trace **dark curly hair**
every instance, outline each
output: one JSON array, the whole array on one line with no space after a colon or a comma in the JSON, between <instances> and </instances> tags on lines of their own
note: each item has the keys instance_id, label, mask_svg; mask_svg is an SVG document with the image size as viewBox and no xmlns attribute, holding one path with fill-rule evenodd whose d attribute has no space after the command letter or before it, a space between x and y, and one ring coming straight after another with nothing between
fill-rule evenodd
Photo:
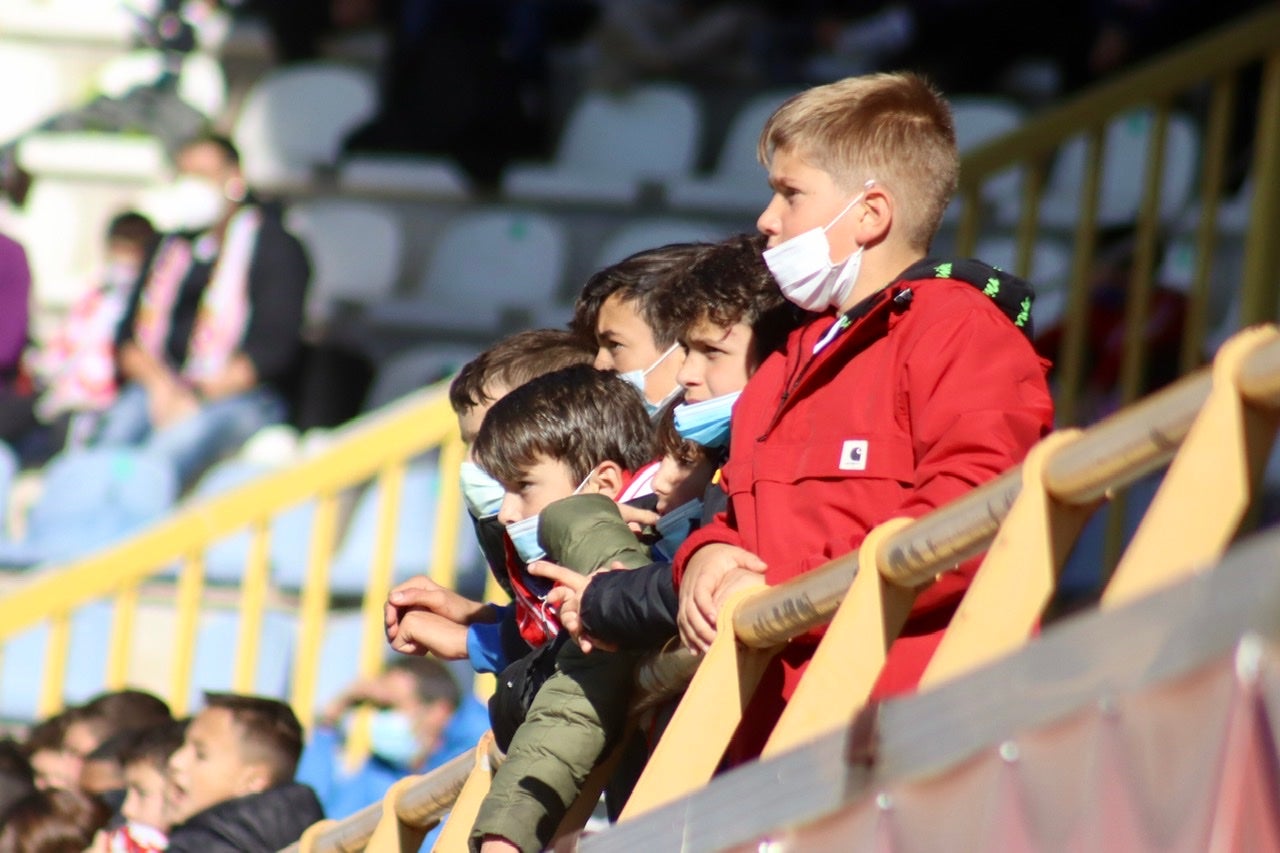
<instances>
[{"instance_id":1,"label":"dark curly hair","mask_svg":"<svg viewBox=\"0 0 1280 853\"><path fill-rule=\"evenodd\" d=\"M766 240L765 236L744 234L732 237L713 245L683 271L673 286L665 289L658 296L658 312L670 319L677 327L677 337L683 344L692 329L705 322L726 328L739 323L753 327L756 352L760 359L781 345L789 332L799 324L800 315L784 298L762 258Z\"/></svg>"},{"instance_id":2,"label":"dark curly hair","mask_svg":"<svg viewBox=\"0 0 1280 853\"><path fill-rule=\"evenodd\" d=\"M690 242L671 244L634 253L621 261L597 272L590 277L576 300L570 327L576 334L592 341L596 340L596 326L601 307L608 298L617 294L622 301L635 303L637 312L651 330L655 344L661 351L677 342L678 327L660 306L661 295L679 276L680 271L695 263L714 244Z\"/></svg>"}]
</instances>

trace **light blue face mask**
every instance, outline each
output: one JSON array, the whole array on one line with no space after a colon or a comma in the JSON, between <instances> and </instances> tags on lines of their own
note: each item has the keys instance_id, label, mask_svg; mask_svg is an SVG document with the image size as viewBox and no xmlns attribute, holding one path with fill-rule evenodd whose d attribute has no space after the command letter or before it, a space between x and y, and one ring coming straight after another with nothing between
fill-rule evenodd
<instances>
[{"instance_id":1,"label":"light blue face mask","mask_svg":"<svg viewBox=\"0 0 1280 853\"><path fill-rule=\"evenodd\" d=\"M729 441L732 410L742 391L722 395L697 403L678 405L674 411L674 427L682 439L689 440L708 448L717 448L725 446Z\"/></svg>"},{"instance_id":2,"label":"light blue face mask","mask_svg":"<svg viewBox=\"0 0 1280 853\"><path fill-rule=\"evenodd\" d=\"M676 551L692 531L694 525L700 521L703 509L702 499L694 499L661 516L656 523L656 529L661 538L654 544L653 549L660 557L668 561L672 560Z\"/></svg>"},{"instance_id":3,"label":"light blue face mask","mask_svg":"<svg viewBox=\"0 0 1280 853\"><path fill-rule=\"evenodd\" d=\"M507 525L506 530L519 557L526 565L547 556L545 550L538 541L538 534L539 514L534 515ZM573 491L573 495L578 495L590 480L596 470L594 467Z\"/></svg>"},{"instance_id":4,"label":"light blue face mask","mask_svg":"<svg viewBox=\"0 0 1280 853\"><path fill-rule=\"evenodd\" d=\"M645 389L647 376L661 364L678 348L679 343L673 345L646 369L642 370L637 369L620 373L619 376L639 391L648 414L652 418L672 399L683 391L682 386L676 384L671 391L656 403L650 402Z\"/></svg>"},{"instance_id":5,"label":"light blue face mask","mask_svg":"<svg viewBox=\"0 0 1280 853\"><path fill-rule=\"evenodd\" d=\"M380 709L372 715L370 726L370 750L380 758L398 767L411 768L415 759L419 757L422 749L413 731L411 719L405 713L391 709Z\"/></svg>"},{"instance_id":6,"label":"light blue face mask","mask_svg":"<svg viewBox=\"0 0 1280 853\"><path fill-rule=\"evenodd\" d=\"M461 462L460 479L463 497L473 517L480 519L496 515L500 508L505 492L503 486L476 464L470 461Z\"/></svg>"},{"instance_id":7,"label":"light blue face mask","mask_svg":"<svg viewBox=\"0 0 1280 853\"><path fill-rule=\"evenodd\" d=\"M507 525L506 530L519 557L526 565L544 557L546 552L539 542L538 533L539 515L534 515Z\"/></svg>"}]
</instances>

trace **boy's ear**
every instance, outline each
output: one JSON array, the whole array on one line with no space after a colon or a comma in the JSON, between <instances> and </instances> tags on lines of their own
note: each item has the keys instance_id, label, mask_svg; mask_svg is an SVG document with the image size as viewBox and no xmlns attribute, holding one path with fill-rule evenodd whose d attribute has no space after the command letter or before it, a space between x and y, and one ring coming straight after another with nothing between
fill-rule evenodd
<instances>
[{"instance_id":1,"label":"boy's ear","mask_svg":"<svg viewBox=\"0 0 1280 853\"><path fill-rule=\"evenodd\" d=\"M859 245L868 246L878 243L888 235L894 216L894 198L877 184L867 189L863 202L859 205L855 238Z\"/></svg>"},{"instance_id":2,"label":"boy's ear","mask_svg":"<svg viewBox=\"0 0 1280 853\"><path fill-rule=\"evenodd\" d=\"M596 468L589 481L589 487L593 487L597 493L603 494L612 499L616 500L621 493L623 488L624 478L622 469L616 462L606 461Z\"/></svg>"},{"instance_id":3,"label":"boy's ear","mask_svg":"<svg viewBox=\"0 0 1280 853\"><path fill-rule=\"evenodd\" d=\"M259 793L272 787L272 774L269 763L259 761L246 763L240 768L237 781L237 790L241 796Z\"/></svg>"}]
</instances>

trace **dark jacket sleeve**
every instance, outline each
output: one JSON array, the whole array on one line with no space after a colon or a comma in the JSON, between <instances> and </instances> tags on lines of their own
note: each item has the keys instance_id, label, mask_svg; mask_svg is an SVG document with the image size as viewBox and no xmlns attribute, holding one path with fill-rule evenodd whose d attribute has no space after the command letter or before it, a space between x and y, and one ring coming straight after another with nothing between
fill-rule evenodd
<instances>
[{"instance_id":1,"label":"dark jacket sleeve","mask_svg":"<svg viewBox=\"0 0 1280 853\"><path fill-rule=\"evenodd\" d=\"M581 602L581 617L585 632L598 640L618 645L622 649L637 651L659 649L677 634L676 619L678 600L670 563L660 562L630 570L596 573L587 587Z\"/></svg>"},{"instance_id":2,"label":"dark jacket sleeve","mask_svg":"<svg viewBox=\"0 0 1280 853\"><path fill-rule=\"evenodd\" d=\"M295 367L301 351L301 331L306 293L310 275L310 265L305 251L298 239L285 230L277 218L268 215L264 220L250 270L249 292L251 304L251 315L240 350L253 363L260 382L273 384L287 378Z\"/></svg>"},{"instance_id":3,"label":"dark jacket sleeve","mask_svg":"<svg viewBox=\"0 0 1280 853\"><path fill-rule=\"evenodd\" d=\"M241 853L241 847L229 841L218 832L199 827L177 829L169 838L167 850L171 853Z\"/></svg>"}]
</instances>

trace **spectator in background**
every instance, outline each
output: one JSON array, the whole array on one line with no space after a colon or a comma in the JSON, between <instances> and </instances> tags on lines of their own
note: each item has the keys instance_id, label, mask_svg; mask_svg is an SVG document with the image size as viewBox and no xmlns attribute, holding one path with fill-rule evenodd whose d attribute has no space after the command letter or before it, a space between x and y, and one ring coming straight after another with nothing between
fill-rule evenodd
<instances>
[{"instance_id":1,"label":"spectator in background","mask_svg":"<svg viewBox=\"0 0 1280 853\"><path fill-rule=\"evenodd\" d=\"M5 813L10 806L35 788L34 772L22 745L11 738L0 739L0 825L3 825Z\"/></svg>"},{"instance_id":2,"label":"spectator in background","mask_svg":"<svg viewBox=\"0 0 1280 853\"><path fill-rule=\"evenodd\" d=\"M167 849L169 822L165 812L165 800L168 787L168 762L173 754L183 744L186 722L174 721L166 724L131 733L121 752L121 758L126 786L123 804L119 811L124 820L123 824L101 833L95 838L94 853L148 853Z\"/></svg>"},{"instance_id":3,"label":"spectator in background","mask_svg":"<svg viewBox=\"0 0 1280 853\"><path fill-rule=\"evenodd\" d=\"M469 691L464 694L444 664L435 658L396 656L381 675L356 681L324 710L299 763L297 780L315 788L328 818L341 819L381 799L391 784L408 774L427 772L474 746L488 726L488 713ZM346 773L341 765L345 731L356 708L372 708L370 756L355 772Z\"/></svg>"},{"instance_id":4,"label":"spectator in background","mask_svg":"<svg viewBox=\"0 0 1280 853\"><path fill-rule=\"evenodd\" d=\"M494 186L507 162L514 157L538 156L543 151L547 120L546 4L517 0L398 0L387 3L384 11L391 35L389 53L381 73L379 107L374 119L353 133L344 146L349 151L432 153L452 157L479 186Z\"/></svg>"},{"instance_id":5,"label":"spectator in background","mask_svg":"<svg viewBox=\"0 0 1280 853\"><path fill-rule=\"evenodd\" d=\"M34 383L30 394L15 399L1 438L14 446L27 466L38 466L64 447L77 447L88 438L99 416L116 398L116 371L114 361L114 339L117 328L147 256L153 250L156 233L148 218L130 210L113 217L106 234L106 262L96 283L71 305L65 321L39 346L28 349L22 364Z\"/></svg>"},{"instance_id":6,"label":"spectator in background","mask_svg":"<svg viewBox=\"0 0 1280 853\"><path fill-rule=\"evenodd\" d=\"M81 768L78 785L78 789L103 801L114 814L118 813L124 801L126 784L124 776L123 751L133 739L134 731L126 730L108 738L86 756Z\"/></svg>"},{"instance_id":7,"label":"spectator in background","mask_svg":"<svg viewBox=\"0 0 1280 853\"><path fill-rule=\"evenodd\" d=\"M116 337L117 364L124 384L116 402L106 413L95 443L103 446L143 445L172 461L184 486L209 464L238 447L260 428L286 419L286 386L293 380L300 354L300 332L310 267L301 243L284 228L278 211L255 203L240 171L238 153L228 140L210 135L191 142L178 153L179 176L159 217L172 227L155 252L129 304Z\"/></svg>"},{"instance_id":8,"label":"spectator in background","mask_svg":"<svg viewBox=\"0 0 1280 853\"><path fill-rule=\"evenodd\" d=\"M73 789L77 786L83 762L82 756L65 748L64 741L67 730L74 713L67 711L49 718L33 726L27 737L24 745L28 759L34 772L34 782L37 788L44 790L54 788Z\"/></svg>"},{"instance_id":9,"label":"spectator in background","mask_svg":"<svg viewBox=\"0 0 1280 853\"><path fill-rule=\"evenodd\" d=\"M167 704L152 694L135 688L99 693L74 711L69 721L65 741L81 755L86 756L111 738L125 731L145 728L170 722L172 718Z\"/></svg>"},{"instance_id":10,"label":"spectator in background","mask_svg":"<svg viewBox=\"0 0 1280 853\"><path fill-rule=\"evenodd\" d=\"M0 851L7 853L78 853L90 845L95 833L109 820L110 812L106 805L77 791L56 789L40 791L33 791L14 803L4 815L0 828Z\"/></svg>"},{"instance_id":11,"label":"spectator in background","mask_svg":"<svg viewBox=\"0 0 1280 853\"><path fill-rule=\"evenodd\" d=\"M588 85L618 91L640 82L658 79L700 83L756 83L760 75L750 48L753 32L763 24L755 3L732 3L719 0L625 0L625 2L603 2L600 20L589 36Z\"/></svg>"},{"instance_id":12,"label":"spectator in background","mask_svg":"<svg viewBox=\"0 0 1280 853\"><path fill-rule=\"evenodd\" d=\"M26 426L29 416L28 394L20 373L22 352L26 346L29 332L29 305L32 280L26 253L20 243L0 233L0 440L6 440Z\"/></svg>"},{"instance_id":13,"label":"spectator in background","mask_svg":"<svg viewBox=\"0 0 1280 853\"><path fill-rule=\"evenodd\" d=\"M216 853L251 850L277 850L296 841L307 827L324 817L312 788L292 782L302 747L302 730L293 712L285 703L261 697L206 693L206 707L188 724L182 745L170 758L166 815L172 824L168 848L173 853Z\"/></svg>"}]
</instances>

